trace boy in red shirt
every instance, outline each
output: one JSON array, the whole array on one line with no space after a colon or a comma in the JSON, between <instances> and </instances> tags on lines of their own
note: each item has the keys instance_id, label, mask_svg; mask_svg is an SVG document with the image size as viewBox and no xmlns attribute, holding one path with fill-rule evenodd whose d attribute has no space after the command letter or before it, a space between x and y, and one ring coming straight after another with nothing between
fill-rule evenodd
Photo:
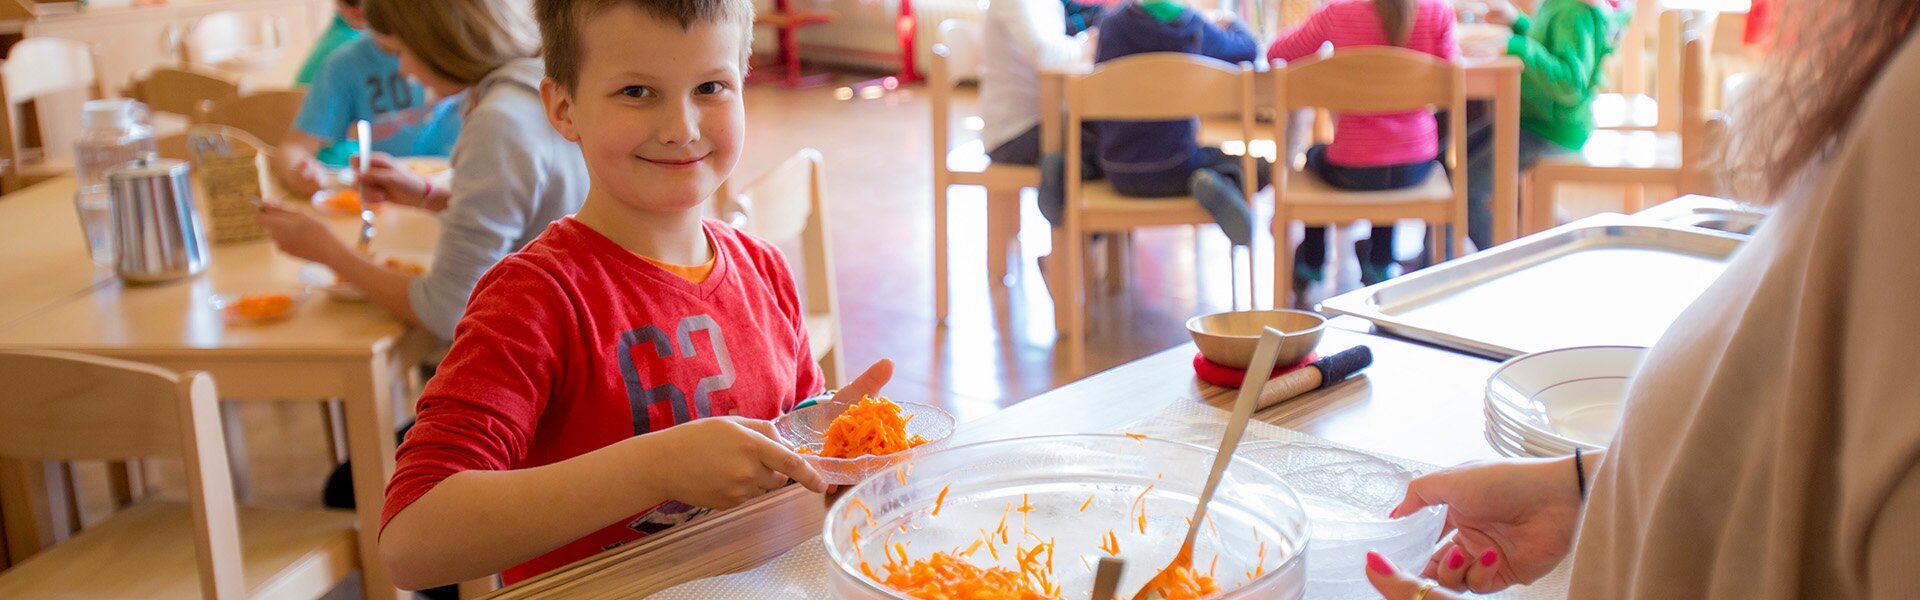
<instances>
[{"instance_id":1,"label":"boy in red shirt","mask_svg":"<svg viewBox=\"0 0 1920 600\"><path fill-rule=\"evenodd\" d=\"M787 485L789 478L817 493L826 489L817 472L773 438L768 420L823 389L821 372L813 362L791 272L775 246L700 217L700 210L735 165L744 135L743 87L753 10L750 0L536 0L547 73L541 90L551 124L584 152L592 188L577 215L557 221L539 238L489 271L477 285L448 356L419 402L419 420L398 452L396 472L388 487L379 549L398 586L418 589L502 572L510 584ZM891 363L880 361L841 394L875 393L891 374Z\"/></svg>"}]
</instances>

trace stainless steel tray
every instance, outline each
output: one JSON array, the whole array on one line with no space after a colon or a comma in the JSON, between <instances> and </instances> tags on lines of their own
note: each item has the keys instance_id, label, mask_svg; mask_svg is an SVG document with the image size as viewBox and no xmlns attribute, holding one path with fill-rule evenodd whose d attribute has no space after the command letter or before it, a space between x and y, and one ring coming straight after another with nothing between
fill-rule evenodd
<instances>
[{"instance_id":1,"label":"stainless steel tray","mask_svg":"<svg viewBox=\"0 0 1920 600\"><path fill-rule=\"evenodd\" d=\"M1319 307L1327 313L1351 315L1371 321L1384 333L1499 359L1542 350L1587 345L1652 345L1687 306L1723 272L1728 258L1746 238L1739 235L1616 214L1604 214L1577 221L1473 255L1326 300Z\"/></svg>"},{"instance_id":2,"label":"stainless steel tray","mask_svg":"<svg viewBox=\"0 0 1920 600\"><path fill-rule=\"evenodd\" d=\"M1687 195L1646 209L1634 214L1634 218L1642 218L1745 235L1751 235L1770 215L1769 210L1725 199L1698 195Z\"/></svg>"}]
</instances>

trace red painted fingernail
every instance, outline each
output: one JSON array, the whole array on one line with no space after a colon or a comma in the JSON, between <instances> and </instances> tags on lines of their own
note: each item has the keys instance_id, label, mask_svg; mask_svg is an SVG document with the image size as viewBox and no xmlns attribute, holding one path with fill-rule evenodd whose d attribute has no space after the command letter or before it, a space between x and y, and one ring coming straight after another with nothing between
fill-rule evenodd
<instances>
[{"instance_id":1,"label":"red painted fingernail","mask_svg":"<svg viewBox=\"0 0 1920 600\"><path fill-rule=\"evenodd\" d=\"M1449 549L1446 561L1448 569L1453 570L1457 570L1463 567L1466 560L1465 555L1458 546L1454 546Z\"/></svg>"},{"instance_id":2,"label":"red painted fingernail","mask_svg":"<svg viewBox=\"0 0 1920 600\"><path fill-rule=\"evenodd\" d=\"M1389 576L1393 575L1395 571L1391 563L1386 560L1383 556L1376 552L1369 551L1366 556L1368 568L1379 574Z\"/></svg>"},{"instance_id":3,"label":"red painted fingernail","mask_svg":"<svg viewBox=\"0 0 1920 600\"><path fill-rule=\"evenodd\" d=\"M1497 550L1493 548L1489 548L1486 552L1481 555L1479 562L1484 566L1492 567L1498 556Z\"/></svg>"}]
</instances>

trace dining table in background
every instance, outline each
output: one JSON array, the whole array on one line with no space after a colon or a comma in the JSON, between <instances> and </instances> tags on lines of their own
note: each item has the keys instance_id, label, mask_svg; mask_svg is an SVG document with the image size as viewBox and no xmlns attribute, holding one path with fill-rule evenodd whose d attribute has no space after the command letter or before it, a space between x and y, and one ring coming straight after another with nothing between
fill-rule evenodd
<instances>
[{"instance_id":1,"label":"dining table in background","mask_svg":"<svg viewBox=\"0 0 1920 600\"><path fill-rule=\"evenodd\" d=\"M1317 350L1323 357L1362 344L1372 349L1374 365L1349 380L1275 405L1255 414L1257 420L1361 450L1438 465L1500 457L1485 441L1482 411L1485 384L1499 363L1430 346L1368 334L1368 322L1346 317L1332 319ZM715 522L670 531L515 584L487 597L491 600L626 598L652 594L689 581L752 569L821 534L826 510L823 498L792 485L739 508L709 517ZM1195 378L1193 344L1183 344L1048 392L960 426L948 442L955 445L1032 436L1127 432L1169 414L1197 411L1224 414L1230 410L1236 390L1204 384Z\"/></svg>"},{"instance_id":2,"label":"dining table in background","mask_svg":"<svg viewBox=\"0 0 1920 600\"><path fill-rule=\"evenodd\" d=\"M195 277L149 285L126 284L89 260L72 201L75 180L65 176L0 198L0 290L0 348L63 350L151 364L177 371L206 371L213 376L222 398L234 401L311 402L338 399L344 407L347 455L354 463L353 476L359 524L362 582L369 598L398 598L380 561L375 537L386 484L394 466L396 390L405 374L439 344L431 335L409 326L375 303L333 301L319 289L286 320L258 325L230 325L209 303L215 293L256 293L302 287L300 271L307 263L280 253L266 240L212 246L207 270ZM46 500L48 476L12 469L0 488L13 503L38 500L30 511L8 506L4 516L13 561L21 560L44 545L70 519L61 503ZM430 249L439 227L431 215L403 208L381 210L375 252ZM331 216L328 223L343 240L356 232L357 219Z\"/></svg>"}]
</instances>

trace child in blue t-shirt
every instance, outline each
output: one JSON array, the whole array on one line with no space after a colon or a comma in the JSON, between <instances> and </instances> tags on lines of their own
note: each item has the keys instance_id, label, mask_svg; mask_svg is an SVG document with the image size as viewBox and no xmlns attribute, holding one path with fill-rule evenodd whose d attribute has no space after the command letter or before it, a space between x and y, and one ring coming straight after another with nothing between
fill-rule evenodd
<instances>
[{"instance_id":1,"label":"child in blue t-shirt","mask_svg":"<svg viewBox=\"0 0 1920 600\"><path fill-rule=\"evenodd\" d=\"M398 58L381 50L369 37L348 42L330 56L317 74L292 127L279 149L279 162L286 185L296 196L308 196L322 187L326 167L345 167L358 146L351 132L357 120L372 122L373 150L397 156L446 156L460 132L459 102L452 98L430 98L423 88L400 73Z\"/></svg>"}]
</instances>

